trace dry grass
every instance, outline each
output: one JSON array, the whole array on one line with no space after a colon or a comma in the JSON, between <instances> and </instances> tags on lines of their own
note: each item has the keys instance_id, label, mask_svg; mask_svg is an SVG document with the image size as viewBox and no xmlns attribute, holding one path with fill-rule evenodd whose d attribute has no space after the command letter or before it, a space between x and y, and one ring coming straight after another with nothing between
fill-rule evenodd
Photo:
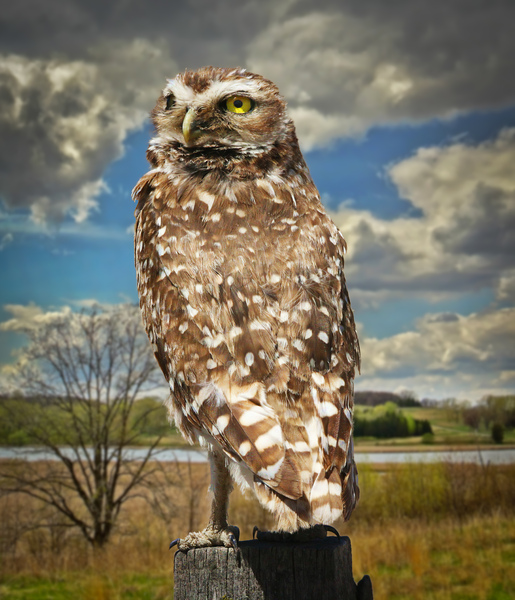
<instances>
[{"instance_id":1,"label":"dry grass","mask_svg":"<svg viewBox=\"0 0 515 600\"><path fill-rule=\"evenodd\" d=\"M505 600L515 597L515 466L409 465L361 469L362 499L350 522L338 528L352 539L355 579L367 573L372 577L376 599ZM194 464L192 472L181 471L182 487L170 487L173 509L167 512L138 498L127 505L115 534L106 549L94 552L75 531L61 527L62 522L35 502L12 497L0 498L0 599L34 600L75 598L79 600L172 599L172 554L167 550L170 539L184 535L192 524L199 529L207 522L208 508L206 467ZM240 526L243 538L251 537L254 524L263 529L272 527L273 521L254 500L245 498L236 490L231 500L230 521ZM206 482L200 493L191 486L203 476ZM177 465L170 465L170 479L175 481ZM194 495L201 502L191 502Z\"/></svg>"}]
</instances>

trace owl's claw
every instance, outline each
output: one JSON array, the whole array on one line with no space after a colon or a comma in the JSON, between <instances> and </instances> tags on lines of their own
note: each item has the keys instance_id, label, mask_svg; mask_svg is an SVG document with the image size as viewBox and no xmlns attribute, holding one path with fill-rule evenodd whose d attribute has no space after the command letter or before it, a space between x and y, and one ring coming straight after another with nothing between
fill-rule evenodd
<instances>
[{"instance_id":1,"label":"owl's claw","mask_svg":"<svg viewBox=\"0 0 515 600\"><path fill-rule=\"evenodd\" d=\"M231 533L230 535L229 533L229 538L231 545L232 546L234 550L238 550L238 541L235 536Z\"/></svg>"},{"instance_id":2,"label":"owl's claw","mask_svg":"<svg viewBox=\"0 0 515 600\"><path fill-rule=\"evenodd\" d=\"M336 528L333 527L329 525L324 525L324 530L325 528L326 532L331 532L335 534L338 539L340 539L340 535Z\"/></svg>"},{"instance_id":3,"label":"owl's claw","mask_svg":"<svg viewBox=\"0 0 515 600\"><path fill-rule=\"evenodd\" d=\"M170 549L176 545L180 551L186 551L194 548L211 547L215 547L219 546L232 548L236 551L239 551L238 542L240 533L238 527L234 526L228 526L222 529L209 526L201 532L191 532L184 538L179 538L170 543Z\"/></svg>"},{"instance_id":4,"label":"owl's claw","mask_svg":"<svg viewBox=\"0 0 515 600\"><path fill-rule=\"evenodd\" d=\"M169 548L170 549L176 545L180 542L180 538L178 538L174 540L170 543Z\"/></svg>"},{"instance_id":5,"label":"owl's claw","mask_svg":"<svg viewBox=\"0 0 515 600\"><path fill-rule=\"evenodd\" d=\"M260 532L260 531L257 526L254 526L253 531L253 539L256 539L256 534L259 534Z\"/></svg>"}]
</instances>

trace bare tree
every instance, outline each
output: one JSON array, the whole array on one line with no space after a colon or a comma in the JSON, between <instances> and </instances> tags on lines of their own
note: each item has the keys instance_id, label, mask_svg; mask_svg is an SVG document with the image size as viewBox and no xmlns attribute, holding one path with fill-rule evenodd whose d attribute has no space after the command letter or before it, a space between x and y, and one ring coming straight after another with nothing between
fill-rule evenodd
<instances>
[{"instance_id":1,"label":"bare tree","mask_svg":"<svg viewBox=\"0 0 515 600\"><path fill-rule=\"evenodd\" d=\"M157 439L136 460L131 460L130 447L140 435L150 411L157 409L155 403L144 410L133 410L136 401L143 392L156 386L162 379L141 324L139 309L130 305L120 305L106 309L97 308L79 314L69 311L55 313L28 330L29 343L18 359L16 377L17 387L24 394L10 404L10 418L15 419L31 441L49 451L54 460L42 462L26 461L21 464L3 464L0 468L1 487L6 490L31 496L56 509L70 525L78 528L92 545L100 547L108 540L123 504L138 493L138 489L153 473L149 460L156 453Z\"/></svg>"}]
</instances>

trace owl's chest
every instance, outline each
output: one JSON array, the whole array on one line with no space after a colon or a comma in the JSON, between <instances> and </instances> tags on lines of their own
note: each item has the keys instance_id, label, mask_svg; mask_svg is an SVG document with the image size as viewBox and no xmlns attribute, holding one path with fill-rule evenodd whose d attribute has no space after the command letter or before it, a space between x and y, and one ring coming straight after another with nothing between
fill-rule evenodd
<instances>
[{"instance_id":1,"label":"owl's chest","mask_svg":"<svg viewBox=\"0 0 515 600\"><path fill-rule=\"evenodd\" d=\"M299 216L294 217L291 212L276 214L267 207L260 207L231 204L200 213L195 211L195 207L181 206L168 213L160 215L155 232L155 245L161 260L171 259L191 272L199 272L205 269L228 272L242 270L244 266L258 265L266 270L273 266L277 261L286 262L301 260L301 229Z\"/></svg>"}]
</instances>

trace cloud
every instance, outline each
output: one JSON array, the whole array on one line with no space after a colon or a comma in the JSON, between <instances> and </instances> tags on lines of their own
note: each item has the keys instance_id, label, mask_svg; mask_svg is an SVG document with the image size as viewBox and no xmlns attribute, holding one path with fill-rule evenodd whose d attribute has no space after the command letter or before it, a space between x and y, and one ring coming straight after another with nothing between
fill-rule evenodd
<instances>
[{"instance_id":1,"label":"cloud","mask_svg":"<svg viewBox=\"0 0 515 600\"><path fill-rule=\"evenodd\" d=\"M377 0L367 3L366 11L356 2L343 3L336 1L326 3L300 2L293 5L286 16L262 30L249 46L248 64L252 69L262 73L276 82L288 99L294 115L302 108L306 114L316 112L311 123L307 120L299 120L299 136L306 148L326 144L328 135L324 129L319 129L320 118L336 123L332 138L364 131L373 124L454 116L458 112L503 106L515 101L515 82L511 76L511 57L515 52L515 40L511 31L515 8L508 0L495 5L477 2L469 4L465 11L460 0L429 4L423 0L398 0L392 4Z\"/></svg>"},{"instance_id":2,"label":"cloud","mask_svg":"<svg viewBox=\"0 0 515 600\"><path fill-rule=\"evenodd\" d=\"M86 59L70 61L59 59L31 59L17 55L4 56L0 66L0 135L2 142L0 153L0 197L7 208L29 210L33 221L40 224L62 222L68 217L77 223L84 222L98 206L98 196L107 189L102 177L106 167L123 153L123 143L128 133L142 125L162 80L160 63L161 53L159 46L143 40L135 40L125 43L114 43L92 49ZM132 76L137 71L136 85ZM155 68L148 68L153 60Z\"/></svg>"},{"instance_id":3,"label":"cloud","mask_svg":"<svg viewBox=\"0 0 515 600\"><path fill-rule=\"evenodd\" d=\"M374 124L452 116L456 112L507 105L515 100L511 57L515 52L515 38L512 34L515 6L508 0L492 3L473 3L464 10L461 0L429 4L423 0L370 1L365 12L357 2L265 1L258 3L220 0L215 7L207 0L187 0L181 3L145 3L113 1L108 10L99 2L68 1L66 11L58 0L49 0L43 9L35 0L28 0L23 10L14 5L4 8L0 25L0 166L0 198L8 209L28 210L36 223L58 223L69 218L82 223L98 208L98 197L105 188L102 178L107 166L122 154L126 135L143 124L164 80L186 67L195 68L207 63L223 66L244 65L276 81L289 103L304 148L329 144L333 139L361 134Z\"/></svg>"},{"instance_id":4,"label":"cloud","mask_svg":"<svg viewBox=\"0 0 515 600\"><path fill-rule=\"evenodd\" d=\"M515 307L496 310L491 309L466 316L450 313L427 315L419 320L415 330L380 339L364 338L361 343L363 360L362 371L363 378L359 380L359 387L364 389L382 382L381 390L402 387L414 389L421 395L437 394L468 393L478 397L494 389L501 390L510 381L508 376L515 361Z\"/></svg>"},{"instance_id":5,"label":"cloud","mask_svg":"<svg viewBox=\"0 0 515 600\"><path fill-rule=\"evenodd\" d=\"M3 306L4 310L11 314L11 318L6 321L0 323L0 331L9 331L21 333L26 333L35 330L44 325L53 322L71 314L70 308L65 306L58 310L46 311L32 302L27 305L11 304Z\"/></svg>"},{"instance_id":6,"label":"cloud","mask_svg":"<svg viewBox=\"0 0 515 600\"><path fill-rule=\"evenodd\" d=\"M515 269L506 271L500 278L496 292L497 299L501 301L506 301L515 304Z\"/></svg>"},{"instance_id":7,"label":"cloud","mask_svg":"<svg viewBox=\"0 0 515 600\"><path fill-rule=\"evenodd\" d=\"M348 240L347 275L358 301L369 304L389 298L415 296L433 300L488 288L498 288L500 296L507 298L513 285L513 267L515 251L515 170L515 129L506 129L497 138L477 145L457 143L444 147L421 148L412 156L390 167L387 174L402 196L418 209L421 217L401 217L390 220L380 219L368 211L358 210L348 203L332 216Z\"/></svg>"},{"instance_id":8,"label":"cloud","mask_svg":"<svg viewBox=\"0 0 515 600\"><path fill-rule=\"evenodd\" d=\"M14 238L14 236L10 233L6 233L1 237L0 244L0 251L3 251L7 246L13 242Z\"/></svg>"}]
</instances>

